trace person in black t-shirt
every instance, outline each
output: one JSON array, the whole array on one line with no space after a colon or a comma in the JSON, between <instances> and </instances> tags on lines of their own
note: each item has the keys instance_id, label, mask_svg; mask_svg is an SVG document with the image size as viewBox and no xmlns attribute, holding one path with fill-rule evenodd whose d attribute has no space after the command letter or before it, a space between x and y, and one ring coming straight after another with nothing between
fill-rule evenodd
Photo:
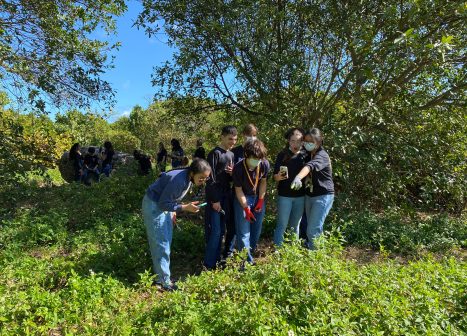
<instances>
[{"instance_id":1,"label":"person in black t-shirt","mask_svg":"<svg viewBox=\"0 0 467 336\"><path fill-rule=\"evenodd\" d=\"M205 161L206 157L205 149L203 146L202 140L200 139L198 139L196 144L197 148L194 153L193 155L193 159L198 158L204 159Z\"/></svg>"},{"instance_id":2,"label":"person in black t-shirt","mask_svg":"<svg viewBox=\"0 0 467 336\"><path fill-rule=\"evenodd\" d=\"M139 164L138 175L148 175L152 170L152 166L150 158L148 155L143 154L138 150L134 150L133 154L135 159Z\"/></svg>"},{"instance_id":3,"label":"person in black t-shirt","mask_svg":"<svg viewBox=\"0 0 467 336\"><path fill-rule=\"evenodd\" d=\"M107 140L104 144L104 150L101 154L102 164L102 173L109 177L113 166L112 163L113 158L115 153L111 142Z\"/></svg>"},{"instance_id":4,"label":"person in black t-shirt","mask_svg":"<svg viewBox=\"0 0 467 336\"><path fill-rule=\"evenodd\" d=\"M305 207L307 219L307 237L308 239L307 246L310 250L315 248L313 240L322 234L324 222L332 206L334 198L334 186L332 176L332 167L329 155L323 148L323 138L319 129L313 128L305 134L304 148L309 152L310 156L309 160L301 171L294 179L291 184L291 189L300 189L302 186L302 179L311 173L311 183L310 187L305 189Z\"/></svg>"},{"instance_id":5,"label":"person in black t-shirt","mask_svg":"<svg viewBox=\"0 0 467 336\"><path fill-rule=\"evenodd\" d=\"M299 228L299 224L304 211L305 197L305 190L304 186L297 190L291 189L290 187L294 177L299 173L304 166L306 162L307 153L302 148L304 131L298 128L291 128L285 135L287 142L286 148L278 154L274 167L274 179L277 183L278 194L277 209L277 222L274 234L274 244L281 247L284 237L284 233L289 225L293 232L298 238Z\"/></svg>"},{"instance_id":6,"label":"person in black t-shirt","mask_svg":"<svg viewBox=\"0 0 467 336\"><path fill-rule=\"evenodd\" d=\"M235 211L231 211L230 217L226 223L226 234L223 255L224 258L228 258L233 254L235 246L235 240L236 236L235 232L236 228L235 219ZM235 147L231 150L234 155L234 165L240 161L244 158L244 151L243 146L246 141L256 139L258 131L257 127L251 123L244 126L242 133L243 138L243 142L240 146ZM234 200L236 196L234 187L232 189L232 195L231 199ZM231 206L233 210L233 202Z\"/></svg>"},{"instance_id":7,"label":"person in black t-shirt","mask_svg":"<svg viewBox=\"0 0 467 336\"><path fill-rule=\"evenodd\" d=\"M159 151L157 154L157 165L159 169L160 172L165 172L166 170L167 158L168 154L166 149L165 148L163 143L161 141L159 144Z\"/></svg>"},{"instance_id":8,"label":"person in black t-shirt","mask_svg":"<svg viewBox=\"0 0 467 336\"><path fill-rule=\"evenodd\" d=\"M269 163L266 159L267 151L262 142L257 139L246 141L244 148L245 158L235 165L233 171L233 179L236 195L234 202L237 242L237 247L239 251L246 249L248 253L247 260L249 263L253 263L253 253L256 248L261 232L265 209L264 199L266 194L268 172L270 168Z\"/></svg>"},{"instance_id":9,"label":"person in black t-shirt","mask_svg":"<svg viewBox=\"0 0 467 336\"><path fill-rule=\"evenodd\" d=\"M211 167L211 175L206 185L206 201L209 205L206 207L205 226L206 250L205 254L204 265L207 269L214 269L221 258L221 245L225 230L226 223L231 216L232 195L231 190L232 173L233 167L234 155L231 151L237 140L237 129L233 126L224 126L221 132L221 144L209 152L207 160Z\"/></svg>"},{"instance_id":10,"label":"person in black t-shirt","mask_svg":"<svg viewBox=\"0 0 467 336\"><path fill-rule=\"evenodd\" d=\"M98 168L99 160L95 152L96 152L95 148L93 147L89 147L87 153L84 157L83 164L83 180L84 184L89 185L94 181L94 182L98 182L99 180L99 170Z\"/></svg>"}]
</instances>

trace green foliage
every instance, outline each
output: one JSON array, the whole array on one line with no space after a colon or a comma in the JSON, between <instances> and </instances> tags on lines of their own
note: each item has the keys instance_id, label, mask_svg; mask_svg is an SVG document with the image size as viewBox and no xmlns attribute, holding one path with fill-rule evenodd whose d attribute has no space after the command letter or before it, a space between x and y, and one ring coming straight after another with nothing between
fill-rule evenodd
<instances>
[{"instance_id":1,"label":"green foliage","mask_svg":"<svg viewBox=\"0 0 467 336\"><path fill-rule=\"evenodd\" d=\"M172 270L176 278L181 278L181 291L173 294L161 294L151 284L150 260L144 227L140 213L142 194L156 176L138 177L118 173L114 176L90 187L77 184L29 186L26 179L20 187L0 196L5 202L0 205L0 315L1 333L6 335L55 333L104 335L113 334L214 334L325 334L454 334L465 333L465 300L466 266L464 260L424 257L422 248L437 251L450 251L451 247L465 246L465 228L461 219L437 216L423 220L414 217L403 219L404 212L377 215L366 212L346 214L337 206L331 214L331 226L349 243L379 249L381 244L390 252L417 253L421 260L405 264L383 259L376 263L360 264L346 259L336 238L322 239L317 252L309 252L295 243L288 244L285 249L240 272L241 258L237 256L224 271L204 272L198 276L186 276L200 271L204 249L203 223L199 218L181 216L173 237ZM275 223L274 203L270 200L263 239L270 234Z\"/></svg>"},{"instance_id":2,"label":"green foliage","mask_svg":"<svg viewBox=\"0 0 467 336\"><path fill-rule=\"evenodd\" d=\"M50 1L32 0L26 2L18 0L9 0L0 2L2 17L0 24L0 52L2 61L0 65L2 82L10 88L19 104L30 103L32 107L44 112L48 102L60 108L64 105L88 106L92 100L112 102L113 92L108 83L100 79L99 75L110 66L106 52L118 46L95 38L95 32L100 29L111 35L115 29L114 17L121 14L126 8L125 2L120 0L108 1L81 1L59 0Z\"/></svg>"},{"instance_id":3,"label":"green foliage","mask_svg":"<svg viewBox=\"0 0 467 336\"><path fill-rule=\"evenodd\" d=\"M445 251L454 247L467 248L467 219L465 215L458 218L449 217L447 214L425 215L393 208L378 214L367 210L347 213L343 211L333 214L328 225L334 229L339 231L345 239L347 244L368 247L375 249L383 248L391 252L407 254L417 254L421 251L426 250L436 252Z\"/></svg>"},{"instance_id":4,"label":"green foliage","mask_svg":"<svg viewBox=\"0 0 467 336\"><path fill-rule=\"evenodd\" d=\"M172 60L156 68L153 81L164 98L187 96L203 99L212 96L223 109L226 105L248 114L251 118L266 117L280 124L295 120L308 124L313 124L329 117L335 107L344 101L356 111L370 104L376 108L382 109L401 100L411 101L418 112L447 103L453 106L463 107L465 103L465 45L466 11L464 1L381 1L337 2L332 0L303 2L285 0L256 2L240 0L226 2L157 0L144 2L144 8L136 23L145 29L149 37L163 29L169 37L169 43L178 48Z\"/></svg>"},{"instance_id":5,"label":"green foliage","mask_svg":"<svg viewBox=\"0 0 467 336\"><path fill-rule=\"evenodd\" d=\"M65 150L69 148L70 144L70 138L66 135L59 135L52 121L45 116L37 117L31 114L25 115L9 110L0 109L0 140L1 144L0 149L0 189L5 186L9 186L19 178L23 178L31 171L38 171L44 173L46 169L54 167L56 161Z\"/></svg>"}]
</instances>

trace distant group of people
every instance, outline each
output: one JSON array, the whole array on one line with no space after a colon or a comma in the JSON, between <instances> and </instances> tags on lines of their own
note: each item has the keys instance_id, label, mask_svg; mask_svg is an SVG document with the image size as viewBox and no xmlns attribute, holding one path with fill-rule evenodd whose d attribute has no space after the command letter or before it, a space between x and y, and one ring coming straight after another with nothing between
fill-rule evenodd
<instances>
[{"instance_id":1,"label":"distant group of people","mask_svg":"<svg viewBox=\"0 0 467 336\"><path fill-rule=\"evenodd\" d=\"M188 166L189 162L189 158L185 154L185 152L181 146L179 139L172 138L171 141L171 152L169 153L162 142L159 143L159 150L156 156L157 166L160 172L165 172L167 164L170 158L172 169ZM193 159L197 158L206 159L205 149L202 145L202 140L198 139L196 145L196 149L192 157Z\"/></svg>"},{"instance_id":2,"label":"distant group of people","mask_svg":"<svg viewBox=\"0 0 467 336\"><path fill-rule=\"evenodd\" d=\"M112 143L110 141L106 141L97 154L95 147L88 147L87 152L83 155L81 152L81 147L79 143L74 143L70 149L68 158L72 164L74 176L74 180L89 185L93 182L99 182L101 174L109 177L113 167L112 164L115 153Z\"/></svg>"},{"instance_id":3,"label":"distant group of people","mask_svg":"<svg viewBox=\"0 0 467 336\"><path fill-rule=\"evenodd\" d=\"M181 167L161 174L157 180L149 186L143 199L142 209L155 273L158 275L157 281L163 288L170 290L177 289L170 277L170 249L172 238L172 227L175 223L177 214L183 211L197 213L205 206L205 231L206 245L204 265L208 269L214 269L220 266L236 249L247 253L246 261L254 265L254 253L260 237L265 210L265 198L267 191L267 179L271 174L276 182L278 194L277 213L277 222L274 234L274 243L277 249L282 246L286 229L290 227L298 238L301 219L306 213L306 246L311 249L315 248L313 240L322 233L324 222L332 206L334 198L334 190L331 161L323 146L323 137L319 129L315 128L307 131L297 127L291 129L285 134L286 146L278 155L272 168L266 157L267 151L263 142L257 138L258 130L254 124L247 124L243 130L243 145L236 146L238 134L235 126L222 127L219 145L209 152L206 159L204 148L198 152L190 166L184 167L181 160L184 154L178 141L172 143L171 158L179 161ZM202 204L198 202L181 203L192 185L205 186L206 202ZM198 148L202 148L202 143L198 143Z\"/></svg>"}]
</instances>

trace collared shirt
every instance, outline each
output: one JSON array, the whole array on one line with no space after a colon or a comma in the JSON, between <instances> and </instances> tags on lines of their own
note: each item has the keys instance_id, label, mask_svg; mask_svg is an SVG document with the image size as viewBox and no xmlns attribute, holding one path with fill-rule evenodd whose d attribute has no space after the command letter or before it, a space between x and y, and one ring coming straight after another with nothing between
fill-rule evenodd
<instances>
[{"instance_id":1,"label":"collared shirt","mask_svg":"<svg viewBox=\"0 0 467 336\"><path fill-rule=\"evenodd\" d=\"M256 188L256 193L253 189L252 181L254 185L256 180L256 176L257 168L250 170L247 164L242 162L247 159L244 159L235 164L233 171L233 181L235 187L242 187L243 193L246 195L254 195L259 193L259 187L261 179L267 178L270 168L269 162L265 159L260 161L260 166L258 180L258 184ZM247 178L249 174L250 178Z\"/></svg>"},{"instance_id":2,"label":"collared shirt","mask_svg":"<svg viewBox=\"0 0 467 336\"><path fill-rule=\"evenodd\" d=\"M313 187L311 192L308 187L305 194L311 197L319 196L327 194L334 194L334 186L332 176L332 167L329 155L324 149L323 147L320 147L310 160L305 164L311 168L312 183Z\"/></svg>"},{"instance_id":3,"label":"collared shirt","mask_svg":"<svg viewBox=\"0 0 467 336\"><path fill-rule=\"evenodd\" d=\"M181 200L186 194L192 186L189 175L189 168L183 168L181 169L175 169L168 172L162 173L158 179L153 184L148 187L147 192L148 197L153 201L157 203L158 207L163 211L180 212L182 207L180 203Z\"/></svg>"}]
</instances>

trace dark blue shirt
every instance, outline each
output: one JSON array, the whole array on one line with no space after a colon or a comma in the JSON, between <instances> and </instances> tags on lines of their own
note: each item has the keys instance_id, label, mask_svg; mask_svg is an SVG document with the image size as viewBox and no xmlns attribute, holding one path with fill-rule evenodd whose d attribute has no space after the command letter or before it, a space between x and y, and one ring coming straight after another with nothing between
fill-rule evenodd
<instances>
[{"instance_id":1,"label":"dark blue shirt","mask_svg":"<svg viewBox=\"0 0 467 336\"><path fill-rule=\"evenodd\" d=\"M228 165L232 163L233 164L234 159L234 155L231 151L227 151L219 147L215 147L208 155L207 160L211 167L211 175L209 179L206 184L206 197L208 202L218 202L223 194L230 192L230 185L232 178L225 170Z\"/></svg>"},{"instance_id":2,"label":"dark blue shirt","mask_svg":"<svg viewBox=\"0 0 467 336\"><path fill-rule=\"evenodd\" d=\"M261 179L267 178L268 173L270 169L269 162L265 159L261 161L259 171L258 184L256 188L256 193L253 189L252 182L255 183L256 179L256 175L257 169L250 170L246 164L244 166L244 159L234 165L233 174L233 181L235 187L242 187L243 193L246 195L254 195L259 193L259 188ZM247 173L250 177L249 179Z\"/></svg>"},{"instance_id":3,"label":"dark blue shirt","mask_svg":"<svg viewBox=\"0 0 467 336\"><path fill-rule=\"evenodd\" d=\"M306 195L312 197L335 193L334 192L334 186L332 176L332 167L329 155L321 146L310 160L305 164L311 168L312 183L313 187L311 192L308 187L306 190Z\"/></svg>"},{"instance_id":4,"label":"dark blue shirt","mask_svg":"<svg viewBox=\"0 0 467 336\"><path fill-rule=\"evenodd\" d=\"M288 149L286 149L279 153L276 159L274 167L274 174L278 174L281 166L286 166L288 169L288 178L284 180L278 182L278 195L286 197L298 197L305 196L305 186L303 185L301 189L297 190L290 189L290 185L295 177L301 170L305 165L308 157L306 152L301 152L295 155Z\"/></svg>"},{"instance_id":5,"label":"dark blue shirt","mask_svg":"<svg viewBox=\"0 0 467 336\"><path fill-rule=\"evenodd\" d=\"M243 145L239 145L231 150L233 152L234 156L234 164L238 163L240 161L244 158L244 152Z\"/></svg>"},{"instance_id":6,"label":"dark blue shirt","mask_svg":"<svg viewBox=\"0 0 467 336\"><path fill-rule=\"evenodd\" d=\"M172 168L176 168L182 165L183 161L184 152L183 149L180 148L180 149L172 151L171 155L179 157L183 157L180 159L172 159Z\"/></svg>"},{"instance_id":7,"label":"dark blue shirt","mask_svg":"<svg viewBox=\"0 0 467 336\"><path fill-rule=\"evenodd\" d=\"M158 179L151 185L149 187L146 192L148 196L152 201L156 202L159 208L164 211L179 212L181 211L181 205L179 203L189 190L192 184L189 175L189 168L177 169L162 173Z\"/></svg>"}]
</instances>

